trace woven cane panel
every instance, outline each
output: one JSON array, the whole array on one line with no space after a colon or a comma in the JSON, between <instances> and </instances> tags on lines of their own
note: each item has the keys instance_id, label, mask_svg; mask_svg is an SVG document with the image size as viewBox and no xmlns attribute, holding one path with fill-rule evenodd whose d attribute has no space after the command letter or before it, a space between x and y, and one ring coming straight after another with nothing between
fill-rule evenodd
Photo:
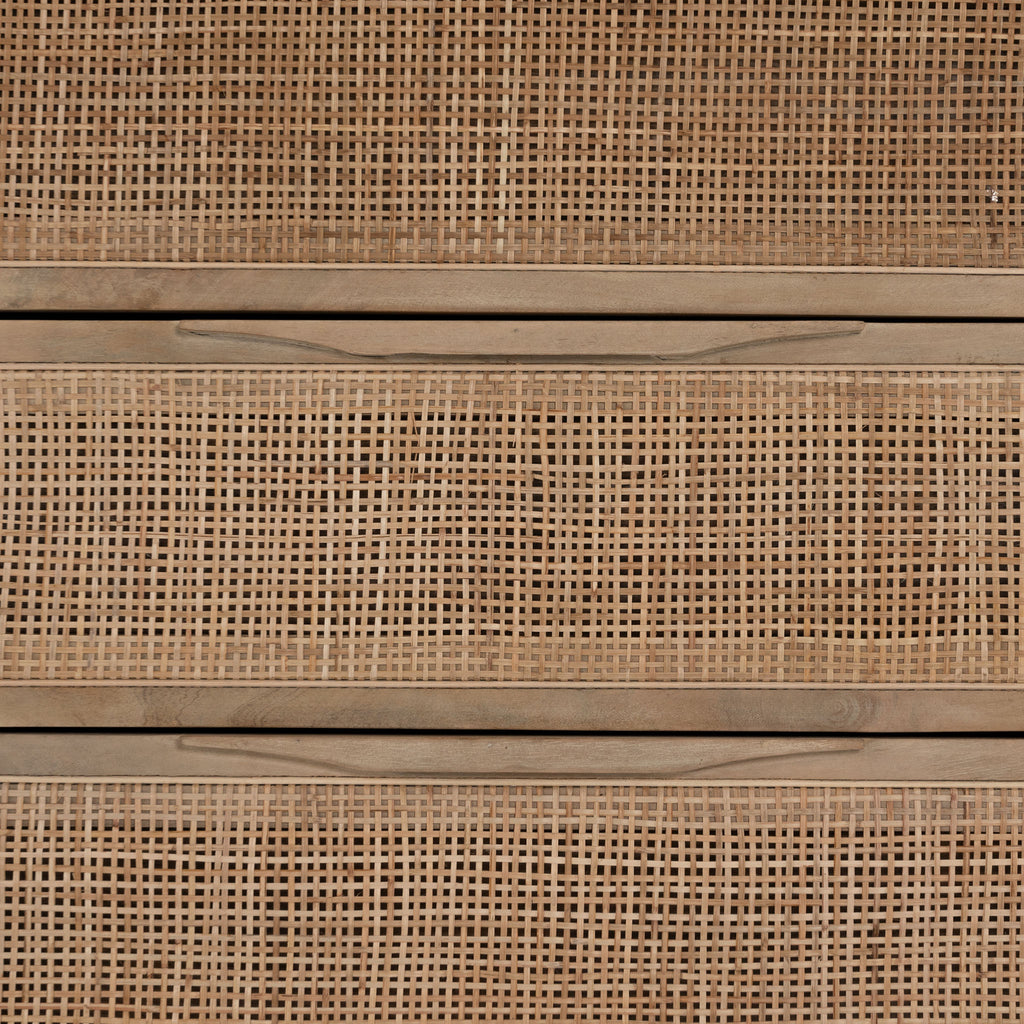
<instances>
[{"instance_id":1,"label":"woven cane panel","mask_svg":"<svg viewBox=\"0 0 1024 1024\"><path fill-rule=\"evenodd\" d=\"M4 1021L30 1024L153 1020L207 1022L521 1021L854 1022L1019 1021L1024 1010L1019 913L1024 854L1024 794L1019 787L611 785L25 782L6 783L2 795L5 948L0 1003Z\"/></svg>"},{"instance_id":2,"label":"woven cane panel","mask_svg":"<svg viewBox=\"0 0 1024 1024\"><path fill-rule=\"evenodd\" d=\"M14 260L245 261L384 263L871 265L1014 267L1024 254L1018 170L1024 160L1024 93L1021 89L1022 4L843 0L649 2L501 3L490 1L164 3L5 2L0 47L0 157L5 185L0 202L0 257ZM1001 201L985 205L991 187Z\"/></svg>"},{"instance_id":3,"label":"woven cane panel","mask_svg":"<svg viewBox=\"0 0 1024 1024\"><path fill-rule=\"evenodd\" d=\"M624 685L672 682L957 684L1020 682L1022 371L938 371L392 369L4 370L0 375L3 440L0 665L3 679L609 682Z\"/></svg>"},{"instance_id":4,"label":"woven cane panel","mask_svg":"<svg viewBox=\"0 0 1024 1024\"><path fill-rule=\"evenodd\" d=\"M0 375L3 460L0 550L0 679L502 682L952 684L1020 682L1022 371L458 370L371 370L5 370Z\"/></svg>"}]
</instances>

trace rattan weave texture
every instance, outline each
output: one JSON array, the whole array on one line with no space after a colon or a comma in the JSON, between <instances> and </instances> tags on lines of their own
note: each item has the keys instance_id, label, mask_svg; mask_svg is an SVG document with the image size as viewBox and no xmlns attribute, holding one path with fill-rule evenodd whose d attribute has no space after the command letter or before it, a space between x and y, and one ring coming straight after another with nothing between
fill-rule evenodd
<instances>
[{"instance_id":1,"label":"rattan weave texture","mask_svg":"<svg viewBox=\"0 0 1024 1024\"><path fill-rule=\"evenodd\" d=\"M4 679L500 682L949 684L1021 683L1019 628L1023 560L1020 529L1024 372L1016 370L474 369L100 369L0 371L2 450L0 670Z\"/></svg>"},{"instance_id":2,"label":"rattan weave texture","mask_svg":"<svg viewBox=\"0 0 1024 1024\"><path fill-rule=\"evenodd\" d=\"M1022 4L843 0L649 2L498 3L493 0L163 4L10 0L4 4L0 56L0 153L5 187L0 197L0 259L242 262L966 266L1019 267L1024 248L1017 179L1024 156L1024 93L1021 88ZM985 205L988 187L1001 191L1001 203Z\"/></svg>"},{"instance_id":3,"label":"rattan weave texture","mask_svg":"<svg viewBox=\"0 0 1024 1024\"><path fill-rule=\"evenodd\" d=\"M1019 786L716 785L230 782L24 781L0 786L4 943L0 1012L10 1024L93 1024L145 1020L251 1024L372 1021L809 1022L1019 1021L1024 1010L1019 938L1020 880L1024 864L1024 794Z\"/></svg>"}]
</instances>

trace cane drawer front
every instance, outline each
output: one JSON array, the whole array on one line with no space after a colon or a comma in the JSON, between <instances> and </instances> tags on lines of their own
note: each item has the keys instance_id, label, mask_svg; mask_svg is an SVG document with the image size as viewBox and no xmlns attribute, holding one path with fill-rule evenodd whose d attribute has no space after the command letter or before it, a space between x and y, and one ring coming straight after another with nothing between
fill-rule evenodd
<instances>
[{"instance_id":1,"label":"cane drawer front","mask_svg":"<svg viewBox=\"0 0 1024 1024\"><path fill-rule=\"evenodd\" d=\"M722 265L1017 267L1024 249L1016 182L1024 151L1024 114L1017 75L1023 16L1018 4L802 2L754 7L742 2L549 4L462 0L438 2L163 5L140 0L104 7L78 1L9 3L0 50L0 91L7 107L0 257L8 260L224 263Z\"/></svg>"},{"instance_id":2,"label":"cane drawer front","mask_svg":"<svg viewBox=\"0 0 1024 1024\"><path fill-rule=\"evenodd\" d=\"M1021 685L1019 653L1022 372L1005 368L694 368L318 367L8 368L0 371L4 464L0 662L4 684L80 682L101 685L350 685L614 687L1015 688Z\"/></svg>"},{"instance_id":3,"label":"cane drawer front","mask_svg":"<svg viewBox=\"0 0 1024 1024\"><path fill-rule=\"evenodd\" d=\"M1023 1010L1019 916L1024 853L1024 791L1019 784L591 782L53 779L8 779L0 788L5 867L2 1008L5 1021L99 1024L141 1019L207 1022L478 1021L1018 1021Z\"/></svg>"}]
</instances>

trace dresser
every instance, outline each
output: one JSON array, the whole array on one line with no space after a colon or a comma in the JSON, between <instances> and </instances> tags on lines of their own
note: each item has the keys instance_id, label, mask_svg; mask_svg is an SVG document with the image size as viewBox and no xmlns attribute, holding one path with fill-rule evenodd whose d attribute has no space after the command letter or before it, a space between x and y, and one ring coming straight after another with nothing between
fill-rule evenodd
<instances>
[{"instance_id":1,"label":"dresser","mask_svg":"<svg viewBox=\"0 0 1024 1024\"><path fill-rule=\"evenodd\" d=\"M5 876L0 912L0 1019L20 1024L579 1021L980 1022L1020 1020L1024 846L1024 691L1020 655L1024 272L1017 178L1024 128L1019 88L1021 5L897 3L345 3L322 4L12 4L0 46L5 182L0 212L0 834Z\"/></svg>"}]
</instances>

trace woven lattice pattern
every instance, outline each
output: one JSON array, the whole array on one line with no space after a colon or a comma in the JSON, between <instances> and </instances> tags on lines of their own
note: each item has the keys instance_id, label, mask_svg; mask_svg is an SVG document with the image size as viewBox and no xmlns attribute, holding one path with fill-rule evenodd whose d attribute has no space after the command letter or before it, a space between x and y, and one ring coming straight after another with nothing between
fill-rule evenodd
<instances>
[{"instance_id":1,"label":"woven lattice pattern","mask_svg":"<svg viewBox=\"0 0 1024 1024\"><path fill-rule=\"evenodd\" d=\"M0 376L3 439L0 561L2 679L526 681L571 682L973 683L1021 681L1019 642L1022 560L1020 525L1024 373L1016 371L387 369L4 370Z\"/></svg>"},{"instance_id":2,"label":"woven lattice pattern","mask_svg":"<svg viewBox=\"0 0 1024 1024\"><path fill-rule=\"evenodd\" d=\"M28 1024L131 1021L251 1022L464 1021L712 1022L1019 1021L1024 1010L1019 917L1024 851L1024 795L1019 788L720 786L58 782L8 782L2 792L5 945L0 1004L3 1020Z\"/></svg>"},{"instance_id":3,"label":"woven lattice pattern","mask_svg":"<svg viewBox=\"0 0 1024 1024\"><path fill-rule=\"evenodd\" d=\"M798 0L760 5L737 0L644 3L435 0L171 4L8 0L4 5L0 57L1 259L483 263L1018 266L1024 251L1016 182L1024 156L1024 92L1021 88L1022 10L1021 4ZM1002 202L985 205L988 187L1002 192Z\"/></svg>"}]
</instances>

